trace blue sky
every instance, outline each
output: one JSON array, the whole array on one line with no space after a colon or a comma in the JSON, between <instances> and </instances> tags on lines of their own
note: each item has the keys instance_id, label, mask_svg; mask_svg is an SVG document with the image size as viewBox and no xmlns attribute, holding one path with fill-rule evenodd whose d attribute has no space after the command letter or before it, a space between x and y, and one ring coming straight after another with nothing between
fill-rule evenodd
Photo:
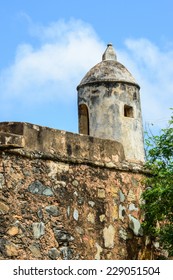
<instances>
[{"instance_id":1,"label":"blue sky","mask_svg":"<svg viewBox=\"0 0 173 280\"><path fill-rule=\"evenodd\" d=\"M101 56L109 42L113 43L117 54L118 61L124 64L133 75L141 87L141 95L144 129L158 129L165 126L167 121L170 117L170 109L173 105L173 36L172 28L173 24L173 0L147 0L143 1L135 0L109 0L105 1L99 0L66 0L62 1L54 0L1 0L0 7L0 121L22 121L74 132L78 132L77 99L76 87L89 69L101 60Z\"/></svg>"}]
</instances>

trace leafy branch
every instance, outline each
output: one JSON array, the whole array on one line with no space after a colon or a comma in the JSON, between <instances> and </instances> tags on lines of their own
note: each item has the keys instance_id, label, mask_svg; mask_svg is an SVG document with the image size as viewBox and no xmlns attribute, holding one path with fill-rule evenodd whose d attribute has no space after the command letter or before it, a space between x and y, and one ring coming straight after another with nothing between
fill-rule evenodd
<instances>
[{"instance_id":1,"label":"leafy branch","mask_svg":"<svg viewBox=\"0 0 173 280\"><path fill-rule=\"evenodd\" d=\"M145 233L150 236L150 237L159 241L161 247L169 252L169 256L173 256L173 115L167 128L161 130L160 136L148 135L146 142L147 150L147 154L146 156L147 160L146 164L146 168L150 170L151 176L146 179L146 189L143 194L143 199L145 200L145 204L141 206L143 207L145 214L145 221L143 225Z\"/></svg>"}]
</instances>

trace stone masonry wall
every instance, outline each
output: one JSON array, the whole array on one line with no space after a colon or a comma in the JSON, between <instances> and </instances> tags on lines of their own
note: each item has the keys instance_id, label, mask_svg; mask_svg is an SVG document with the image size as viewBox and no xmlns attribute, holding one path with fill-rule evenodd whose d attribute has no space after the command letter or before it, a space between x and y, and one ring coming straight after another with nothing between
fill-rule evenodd
<instances>
[{"instance_id":1,"label":"stone masonry wall","mask_svg":"<svg viewBox=\"0 0 173 280\"><path fill-rule=\"evenodd\" d=\"M141 216L139 205L141 195L143 187L142 183L143 173L142 169L136 166L123 161L117 163L116 167L114 162L109 160L106 165L104 161L92 161L83 156L83 163L82 160L82 153L80 159L61 157L61 158L56 155L48 157L48 150L44 155L44 150L39 151L37 144L37 154L34 150L23 144L23 148L12 149L12 143L1 144L0 165L0 259L122 259L139 259L142 242ZM82 136L78 135L80 142Z\"/></svg>"}]
</instances>

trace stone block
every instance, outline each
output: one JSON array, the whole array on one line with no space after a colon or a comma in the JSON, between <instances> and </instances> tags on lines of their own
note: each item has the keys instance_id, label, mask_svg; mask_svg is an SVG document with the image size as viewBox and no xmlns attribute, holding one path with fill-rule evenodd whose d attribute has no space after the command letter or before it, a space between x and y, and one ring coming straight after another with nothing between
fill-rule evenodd
<instances>
[{"instance_id":1,"label":"stone block","mask_svg":"<svg viewBox=\"0 0 173 280\"><path fill-rule=\"evenodd\" d=\"M52 216L56 217L60 215L60 212L57 206L53 205L50 205L45 207L46 212L50 214Z\"/></svg>"},{"instance_id":2,"label":"stone block","mask_svg":"<svg viewBox=\"0 0 173 280\"><path fill-rule=\"evenodd\" d=\"M59 253L61 252L56 249L58 248L53 248L49 250L48 254L49 258L51 258L53 260L58 260L56 259L60 258L61 253Z\"/></svg>"},{"instance_id":3,"label":"stone block","mask_svg":"<svg viewBox=\"0 0 173 280\"><path fill-rule=\"evenodd\" d=\"M0 214L4 214L8 213L10 208L8 208L10 207L3 202L0 202Z\"/></svg>"},{"instance_id":4,"label":"stone block","mask_svg":"<svg viewBox=\"0 0 173 280\"><path fill-rule=\"evenodd\" d=\"M17 235L19 232L19 228L16 226L12 226L7 232L8 235L13 236Z\"/></svg>"},{"instance_id":5,"label":"stone block","mask_svg":"<svg viewBox=\"0 0 173 280\"><path fill-rule=\"evenodd\" d=\"M95 223L95 218L94 214L90 212L87 217L87 221L93 224Z\"/></svg>"},{"instance_id":6,"label":"stone block","mask_svg":"<svg viewBox=\"0 0 173 280\"><path fill-rule=\"evenodd\" d=\"M48 196L53 196L54 194L50 187L48 187L44 185L39 181L37 181L33 182L33 183L29 185L28 190L30 192L33 194L43 195Z\"/></svg>"},{"instance_id":7,"label":"stone block","mask_svg":"<svg viewBox=\"0 0 173 280\"><path fill-rule=\"evenodd\" d=\"M98 190L98 198L105 198L106 194L105 195L105 190L100 188Z\"/></svg>"},{"instance_id":8,"label":"stone block","mask_svg":"<svg viewBox=\"0 0 173 280\"><path fill-rule=\"evenodd\" d=\"M39 222L41 223L33 223L32 225L34 238L38 239L43 235L45 234L45 226L43 222Z\"/></svg>"},{"instance_id":9,"label":"stone block","mask_svg":"<svg viewBox=\"0 0 173 280\"><path fill-rule=\"evenodd\" d=\"M103 231L104 244L105 248L113 248L114 246L115 229L112 225L108 225L110 226L104 228Z\"/></svg>"},{"instance_id":10,"label":"stone block","mask_svg":"<svg viewBox=\"0 0 173 280\"><path fill-rule=\"evenodd\" d=\"M133 233L138 236L142 236L143 234L143 233L140 221L132 216L132 215L129 214L128 217L129 215L129 226L131 230L132 228Z\"/></svg>"}]
</instances>

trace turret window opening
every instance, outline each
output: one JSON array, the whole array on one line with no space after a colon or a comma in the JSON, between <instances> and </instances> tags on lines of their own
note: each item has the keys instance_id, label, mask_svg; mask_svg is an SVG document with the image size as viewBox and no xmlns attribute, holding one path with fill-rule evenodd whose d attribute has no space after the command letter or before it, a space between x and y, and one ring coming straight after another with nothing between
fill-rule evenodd
<instances>
[{"instance_id":1,"label":"turret window opening","mask_svg":"<svg viewBox=\"0 0 173 280\"><path fill-rule=\"evenodd\" d=\"M133 108L133 107L128 105L124 105L124 116L127 117L133 118L134 117Z\"/></svg>"},{"instance_id":2,"label":"turret window opening","mask_svg":"<svg viewBox=\"0 0 173 280\"><path fill-rule=\"evenodd\" d=\"M133 94L133 100L137 100L137 93L135 91Z\"/></svg>"},{"instance_id":3,"label":"turret window opening","mask_svg":"<svg viewBox=\"0 0 173 280\"><path fill-rule=\"evenodd\" d=\"M79 107L79 133L89 135L89 118L88 109L86 105L84 104L80 104Z\"/></svg>"}]
</instances>

